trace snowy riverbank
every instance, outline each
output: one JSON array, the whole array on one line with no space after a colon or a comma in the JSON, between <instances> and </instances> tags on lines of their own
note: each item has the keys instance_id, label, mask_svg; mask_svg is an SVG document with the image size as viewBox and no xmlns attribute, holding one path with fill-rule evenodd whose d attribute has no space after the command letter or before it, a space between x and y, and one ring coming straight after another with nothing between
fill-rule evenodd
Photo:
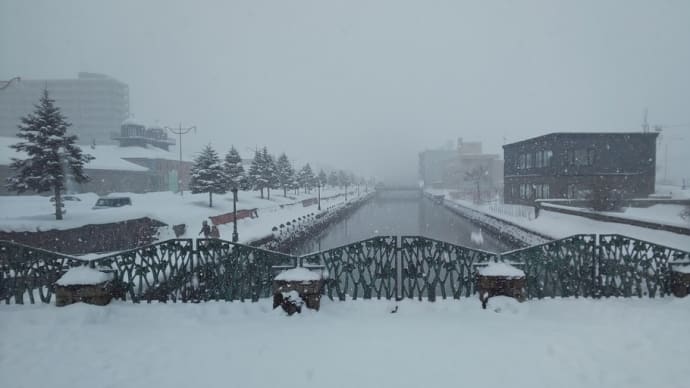
<instances>
[{"instance_id":1,"label":"snowy riverbank","mask_svg":"<svg viewBox=\"0 0 690 388\"><path fill-rule=\"evenodd\" d=\"M288 317L280 309L272 311L270 299L252 303L150 304L116 303L103 307L80 304L59 308L48 305L0 305L0 374L4 386L16 388L53 387L243 387L434 387L451 386L506 387L687 387L687 360L690 355L690 338L686 322L690 319L690 299L558 299L536 300L520 304L502 298L491 303L502 311L482 310L477 298L434 302L352 301L344 302L322 301L321 311Z\"/></svg>"}]
</instances>

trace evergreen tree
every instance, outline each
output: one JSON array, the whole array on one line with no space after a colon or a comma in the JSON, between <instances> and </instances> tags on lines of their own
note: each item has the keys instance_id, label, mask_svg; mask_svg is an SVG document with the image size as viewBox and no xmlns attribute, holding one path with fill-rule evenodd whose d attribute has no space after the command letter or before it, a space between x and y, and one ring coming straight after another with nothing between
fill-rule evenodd
<instances>
[{"instance_id":1,"label":"evergreen tree","mask_svg":"<svg viewBox=\"0 0 690 388\"><path fill-rule=\"evenodd\" d=\"M288 196L287 195L287 189L292 187L294 175L294 170L288 158L285 153L284 153L279 156L276 166L279 187L283 189L284 197Z\"/></svg>"},{"instance_id":2,"label":"evergreen tree","mask_svg":"<svg viewBox=\"0 0 690 388\"><path fill-rule=\"evenodd\" d=\"M349 184L348 179L349 181L349 177L348 175L344 170L340 170L338 173L338 184L340 188L344 188L346 189Z\"/></svg>"},{"instance_id":3,"label":"evergreen tree","mask_svg":"<svg viewBox=\"0 0 690 388\"><path fill-rule=\"evenodd\" d=\"M336 171L331 171L329 175L328 176L328 183L331 187L335 187L338 186L338 175Z\"/></svg>"},{"instance_id":4,"label":"evergreen tree","mask_svg":"<svg viewBox=\"0 0 690 388\"><path fill-rule=\"evenodd\" d=\"M45 88L42 96L34 111L21 119L21 123L18 127L20 131L17 136L25 140L11 146L16 150L29 156L25 159L13 158L10 167L16 171L16 175L7 178L7 186L9 190L19 193L31 190L37 193L52 191L55 198L55 214L57 221L62 219L62 203L61 194L65 189L66 180L70 179L77 183L83 183L89 181L89 177L84 173L84 165L95 158L90 155L82 153L81 148L74 143L78 139L76 135L69 135L65 132L71 125L62 114Z\"/></svg>"},{"instance_id":5,"label":"evergreen tree","mask_svg":"<svg viewBox=\"0 0 690 388\"><path fill-rule=\"evenodd\" d=\"M264 176L264 165L262 153L256 149L255 154L249 169L248 177L248 183L250 187L254 190L259 190L261 194L261 198L264 199L264 189L266 186L266 182Z\"/></svg>"},{"instance_id":6,"label":"evergreen tree","mask_svg":"<svg viewBox=\"0 0 690 388\"><path fill-rule=\"evenodd\" d=\"M228 179L228 188L229 190L235 187L241 188L244 177L244 169L242 165L242 161L240 156L237 150L232 146L230 150L225 157L223 166L225 174Z\"/></svg>"},{"instance_id":7,"label":"evergreen tree","mask_svg":"<svg viewBox=\"0 0 690 388\"><path fill-rule=\"evenodd\" d=\"M263 175L266 182L267 197L270 201L270 189L278 187L279 181L278 177L276 164L273 156L269 154L266 147L264 147L262 152L263 168Z\"/></svg>"},{"instance_id":8,"label":"evergreen tree","mask_svg":"<svg viewBox=\"0 0 690 388\"><path fill-rule=\"evenodd\" d=\"M195 159L194 164L191 170L190 188L192 193L209 193L209 207L212 207L212 193L221 194L226 193L229 183L220 159L215 150L208 144Z\"/></svg>"},{"instance_id":9,"label":"evergreen tree","mask_svg":"<svg viewBox=\"0 0 690 388\"><path fill-rule=\"evenodd\" d=\"M298 181L300 186L304 188L306 194L311 189L315 181L315 177L311 168L308 162L300 171L298 175Z\"/></svg>"},{"instance_id":10,"label":"evergreen tree","mask_svg":"<svg viewBox=\"0 0 690 388\"><path fill-rule=\"evenodd\" d=\"M320 186L323 187L327 184L327 176L323 169L322 168L319 172L318 177L318 181Z\"/></svg>"}]
</instances>

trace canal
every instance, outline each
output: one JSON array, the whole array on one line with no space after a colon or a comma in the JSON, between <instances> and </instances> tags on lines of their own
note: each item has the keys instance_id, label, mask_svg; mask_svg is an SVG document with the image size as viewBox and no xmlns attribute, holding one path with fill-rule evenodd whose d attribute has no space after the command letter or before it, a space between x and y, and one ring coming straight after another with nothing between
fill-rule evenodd
<instances>
[{"instance_id":1,"label":"canal","mask_svg":"<svg viewBox=\"0 0 690 388\"><path fill-rule=\"evenodd\" d=\"M409 191L388 191L379 193L348 217L331 225L315 238L294 248L291 253L299 255L333 248L377 236L419 235L463 246L494 252L501 252L515 248L485 232L481 232L479 227L431 200L420 196L419 192Z\"/></svg>"}]
</instances>

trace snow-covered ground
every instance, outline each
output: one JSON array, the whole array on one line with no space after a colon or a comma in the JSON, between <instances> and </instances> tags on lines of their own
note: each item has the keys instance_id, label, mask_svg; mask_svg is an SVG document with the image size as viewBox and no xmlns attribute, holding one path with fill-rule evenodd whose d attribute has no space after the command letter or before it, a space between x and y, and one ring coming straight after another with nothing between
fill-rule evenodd
<instances>
[{"instance_id":1,"label":"snow-covered ground","mask_svg":"<svg viewBox=\"0 0 690 388\"><path fill-rule=\"evenodd\" d=\"M687 387L690 352L690 298L682 299L535 300L520 304L505 298L492 299L488 310L482 310L477 298L433 302L351 301L341 303L323 299L321 311L288 316L280 310L272 310L270 299L254 303L140 304L116 303L103 307L78 304L60 308L48 305L0 305L0 380L3 387L21 388L50 387L90 388L95 387L208 387L378 387L562 387L610 388L619 387Z\"/></svg>"},{"instance_id":2,"label":"snow-covered ground","mask_svg":"<svg viewBox=\"0 0 690 388\"><path fill-rule=\"evenodd\" d=\"M128 193L113 193L109 197L127 196L131 198L133 205L109 209L91 209L99 197L95 193L77 194L81 201L65 201L66 212L62 221L55 220L53 205L46 196L0 196L0 230L11 231L28 231L56 229L67 229L89 224L98 224L115 222L144 217L149 217L163 222L171 226L162 232L160 239L175 238L171 225L187 223L187 232L185 237L198 237L202 221L209 217L231 212L233 207L232 194L213 195L213 207L208 207L208 194L192 194L185 192L183 196L170 192L157 192L144 194ZM258 218L238 220L238 230L241 241L248 241L270 235L273 227L305 215L318 212L316 204L305 207L301 204L301 200L318 196L315 189L309 193L289 194L285 199L280 191L272 191L270 200L259 198L258 192L239 192L237 210L258 208ZM344 196L328 199L323 199L345 192L338 189L327 188L322 190L322 211L328 208L345 202ZM232 222L218 227L222 238L230 240L232 233ZM356 190L348 196L349 201L356 196ZM359 194L364 195L366 190L361 189Z\"/></svg>"},{"instance_id":3,"label":"snow-covered ground","mask_svg":"<svg viewBox=\"0 0 690 388\"><path fill-rule=\"evenodd\" d=\"M466 200L458 199L452 199L449 195L445 195L446 203L456 204L491 215L496 218L504 220L549 237L556 239L564 238L576 234L619 234L683 250L690 251L690 237L686 235L640 227L617 223L598 221L582 217L544 210L540 211L539 217L535 219L514 216L504 213L492 212L489 205L478 205ZM627 209L632 217L642 219L646 217L651 218L659 222L683 207L675 205L657 205L661 206L672 206L672 209L659 210L656 206L646 209ZM672 220L674 225L685 221L677 214ZM425 190L432 194L447 194L446 190ZM611 213L620 217L620 213Z\"/></svg>"}]
</instances>

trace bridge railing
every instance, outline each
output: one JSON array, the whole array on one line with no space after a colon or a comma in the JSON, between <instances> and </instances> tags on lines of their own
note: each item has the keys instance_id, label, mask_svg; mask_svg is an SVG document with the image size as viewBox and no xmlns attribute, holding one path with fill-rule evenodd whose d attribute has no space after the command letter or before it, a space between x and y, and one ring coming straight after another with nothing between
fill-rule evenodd
<instances>
[{"instance_id":1,"label":"bridge railing","mask_svg":"<svg viewBox=\"0 0 690 388\"><path fill-rule=\"evenodd\" d=\"M577 235L535 246L498 254L469 248L420 236L380 236L331 249L299 257L215 239L174 239L103 257L90 261L0 240L0 299L8 303L50 303L55 281L71 267L86 265L115 272L122 299L133 301L167 301L254 300L271 296L273 277L282 270L299 266L322 269L327 280L325 292L331 299L410 298L426 299L470 297L476 293L477 268L495 261L508 262L526 272L526 289L528 298L562 297L653 297L669 295L671 275L674 266L690 266L690 253L644 241L614 234L610 235Z\"/></svg>"}]
</instances>

